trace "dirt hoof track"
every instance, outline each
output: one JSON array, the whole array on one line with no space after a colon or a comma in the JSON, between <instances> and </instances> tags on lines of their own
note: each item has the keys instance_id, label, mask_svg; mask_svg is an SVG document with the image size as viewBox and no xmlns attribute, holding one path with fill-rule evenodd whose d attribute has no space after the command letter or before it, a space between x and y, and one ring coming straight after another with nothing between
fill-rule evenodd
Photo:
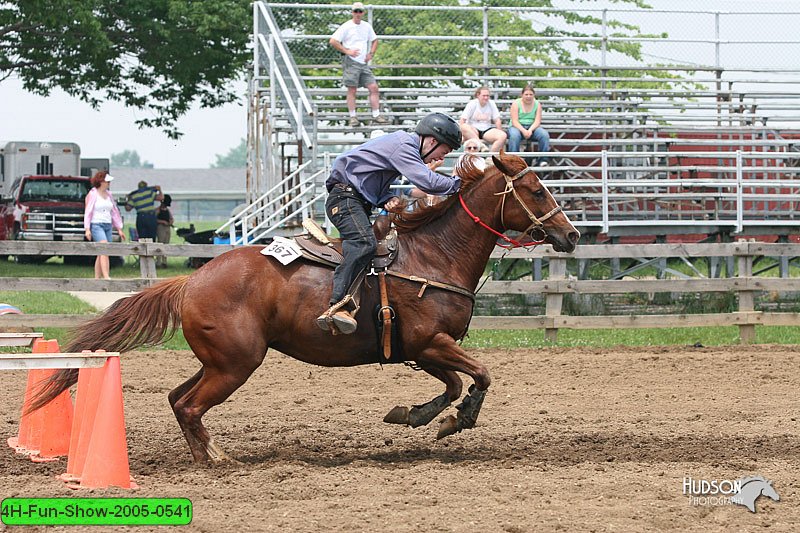
<instances>
[{"instance_id":1,"label":"dirt hoof track","mask_svg":"<svg viewBox=\"0 0 800 533\"><path fill-rule=\"evenodd\" d=\"M186 497L194 502L194 521L180 531L509 531L749 531L769 526L769 532L799 530L800 440L799 434L800 348L781 346L715 348L674 347L670 348L470 350L489 367L493 380L475 428L437 441L438 420L416 429L381 422L393 406L421 404L444 392L441 384L426 374L400 366L327 369L309 366L272 351L252 378L224 404L213 409L203 419L216 442L240 463L196 466L167 402L167 393L200 368L191 352L160 351L128 353L123 358L123 384L131 470L141 489L133 492L114 489L75 493L52 476L65 470L65 461L42 465L19 458L7 447L0 451L0 493L5 497L63 497L86 496ZM682 489L684 479L734 479L759 474L772 481L781 501L759 497L756 514L739 505L692 505ZM0 373L0 401L6 437L16 434L25 377L21 372ZM451 405L442 416L457 412Z\"/></svg>"}]
</instances>

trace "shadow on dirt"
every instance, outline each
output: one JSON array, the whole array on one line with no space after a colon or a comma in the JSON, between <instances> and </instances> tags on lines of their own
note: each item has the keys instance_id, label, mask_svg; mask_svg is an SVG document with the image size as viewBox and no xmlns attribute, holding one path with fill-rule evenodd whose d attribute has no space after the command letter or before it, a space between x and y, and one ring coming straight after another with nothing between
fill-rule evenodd
<instances>
[{"instance_id":1,"label":"shadow on dirt","mask_svg":"<svg viewBox=\"0 0 800 533\"><path fill-rule=\"evenodd\" d=\"M343 449L332 443L322 443L318 440L312 445L292 445L273 449L268 452L239 456L238 460L247 465L292 461L323 467L337 467L357 461L371 461L393 467L423 461L432 461L448 464L471 462L539 462L561 466L594 463L632 462L639 463L702 462L717 461L721 464L737 467L745 466L754 460L795 459L800 453L800 439L793 436L756 437L704 435L668 438L627 434L583 433L559 435L532 435L528 438L498 439L492 447L466 439L459 442L438 443L428 447L394 448L387 450Z\"/></svg>"}]
</instances>

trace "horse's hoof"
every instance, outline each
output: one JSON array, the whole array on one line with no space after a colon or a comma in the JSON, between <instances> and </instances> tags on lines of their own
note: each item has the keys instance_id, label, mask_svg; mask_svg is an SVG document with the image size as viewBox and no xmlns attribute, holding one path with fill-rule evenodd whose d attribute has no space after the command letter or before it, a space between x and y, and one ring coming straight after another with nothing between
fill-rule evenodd
<instances>
[{"instance_id":1,"label":"horse's hoof","mask_svg":"<svg viewBox=\"0 0 800 533\"><path fill-rule=\"evenodd\" d=\"M449 415L441 421L439 430L437 434L437 440L448 436L457 433L459 430L456 417Z\"/></svg>"},{"instance_id":2,"label":"horse's hoof","mask_svg":"<svg viewBox=\"0 0 800 533\"><path fill-rule=\"evenodd\" d=\"M410 424L409 423L409 411L408 407L402 406L396 406L384 417L383 421L387 423L406 425Z\"/></svg>"}]
</instances>

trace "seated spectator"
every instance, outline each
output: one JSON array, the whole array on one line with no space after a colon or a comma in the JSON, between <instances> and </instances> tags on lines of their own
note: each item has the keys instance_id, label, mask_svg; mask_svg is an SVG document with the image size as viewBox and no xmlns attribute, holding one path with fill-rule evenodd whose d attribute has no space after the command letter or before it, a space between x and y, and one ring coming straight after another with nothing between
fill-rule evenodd
<instances>
[{"instance_id":1,"label":"seated spectator","mask_svg":"<svg viewBox=\"0 0 800 533\"><path fill-rule=\"evenodd\" d=\"M478 87L474 95L476 97L467 104L460 118L460 128L465 141L472 139L481 139L491 143L491 151L498 152L502 149L508 137L502 127L499 111L494 102L490 100L490 92L489 87Z\"/></svg>"},{"instance_id":2,"label":"seated spectator","mask_svg":"<svg viewBox=\"0 0 800 533\"><path fill-rule=\"evenodd\" d=\"M488 152L489 150L487 146L482 142L476 138L474 139L470 139L464 142L463 147L463 151L457 159L454 165L454 169L458 168L464 158L469 155L475 155L481 152Z\"/></svg>"},{"instance_id":3,"label":"seated spectator","mask_svg":"<svg viewBox=\"0 0 800 533\"><path fill-rule=\"evenodd\" d=\"M541 105L535 97L535 91L531 85L526 85L521 92L521 96L512 103L510 111L511 122L508 132L508 152L519 152L522 139L532 139L536 141L539 152L550 152L550 139L549 134L541 125L542 109ZM543 156L538 161L539 167L548 165L547 158Z\"/></svg>"},{"instance_id":4,"label":"seated spectator","mask_svg":"<svg viewBox=\"0 0 800 533\"><path fill-rule=\"evenodd\" d=\"M464 142L463 147L465 153L470 152L472 153L477 152L489 152L488 147L482 142L476 138L477 139L470 139Z\"/></svg>"}]
</instances>

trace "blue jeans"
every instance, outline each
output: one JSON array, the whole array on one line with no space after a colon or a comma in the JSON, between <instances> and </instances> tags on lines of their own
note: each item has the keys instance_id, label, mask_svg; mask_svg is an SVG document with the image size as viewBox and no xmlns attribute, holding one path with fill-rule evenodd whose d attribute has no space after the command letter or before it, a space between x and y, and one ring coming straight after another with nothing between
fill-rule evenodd
<instances>
[{"instance_id":1,"label":"blue jeans","mask_svg":"<svg viewBox=\"0 0 800 533\"><path fill-rule=\"evenodd\" d=\"M113 236L112 223L98 223L92 222L90 225L91 237L93 242L111 242Z\"/></svg>"},{"instance_id":2,"label":"blue jeans","mask_svg":"<svg viewBox=\"0 0 800 533\"><path fill-rule=\"evenodd\" d=\"M532 138L537 143L538 149L537 151L544 152L550 151L550 137L548 131L541 127L538 127L533 131ZM508 131L508 138L507 147L509 152L519 152L521 141L522 143L523 137L522 133L518 128L511 126ZM531 124L521 124L525 129L529 128ZM545 161L547 158L543 156L539 160L539 162Z\"/></svg>"},{"instance_id":3,"label":"blue jeans","mask_svg":"<svg viewBox=\"0 0 800 533\"><path fill-rule=\"evenodd\" d=\"M367 267L374 256L377 248L377 242L369 218L373 206L368 202L351 186L336 184L332 188L326 201L326 213L331 221L339 231L342 241L343 262L335 268L333 279L333 290L330 303L334 304L343 299L356 277Z\"/></svg>"}]
</instances>

